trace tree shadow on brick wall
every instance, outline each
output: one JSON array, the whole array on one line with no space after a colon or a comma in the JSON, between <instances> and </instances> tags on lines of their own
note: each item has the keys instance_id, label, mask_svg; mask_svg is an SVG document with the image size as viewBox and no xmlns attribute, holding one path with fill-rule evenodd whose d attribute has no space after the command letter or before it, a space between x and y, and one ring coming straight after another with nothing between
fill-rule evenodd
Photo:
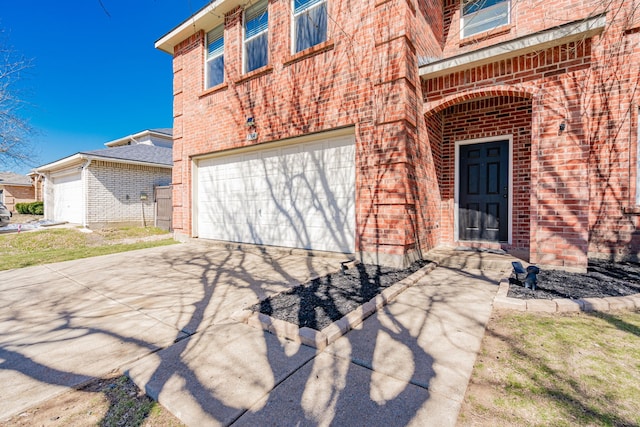
<instances>
[{"instance_id":1,"label":"tree shadow on brick wall","mask_svg":"<svg viewBox=\"0 0 640 427\"><path fill-rule=\"evenodd\" d=\"M592 57L590 68L572 73L570 81L555 81L550 86L565 105L552 113L557 119L552 124L562 123L566 128L558 130L558 138L569 139L579 151L586 151L588 160L588 181L583 183L588 189L589 216L588 221L588 241L585 248L589 256L606 257L611 260L632 259L637 260L640 249L640 241L637 230L638 222L635 216L625 214L625 210L636 206L637 153L638 113L636 105L640 89L640 65L637 50L638 36L637 26L640 21L640 1L625 2L609 1L608 5L607 25L602 35L597 38L576 42L577 48L590 49ZM564 194L569 213L575 200L587 200L582 194ZM561 183L565 178L562 173L573 170L568 163L562 169L552 173L551 179ZM574 226L557 217L558 223L569 230ZM553 215L553 209L540 212L544 215Z\"/></svg>"}]
</instances>

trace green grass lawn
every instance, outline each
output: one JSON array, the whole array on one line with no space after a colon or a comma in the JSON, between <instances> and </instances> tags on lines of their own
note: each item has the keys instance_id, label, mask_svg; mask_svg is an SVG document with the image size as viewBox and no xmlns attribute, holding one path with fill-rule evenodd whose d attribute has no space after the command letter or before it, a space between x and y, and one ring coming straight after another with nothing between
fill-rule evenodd
<instances>
[{"instance_id":1,"label":"green grass lawn","mask_svg":"<svg viewBox=\"0 0 640 427\"><path fill-rule=\"evenodd\" d=\"M588 313L556 315L509 312L496 312L489 323L458 420L458 425L517 426L640 426L640 311L622 311L609 313Z\"/></svg>"},{"instance_id":2,"label":"green grass lawn","mask_svg":"<svg viewBox=\"0 0 640 427\"><path fill-rule=\"evenodd\" d=\"M166 231L151 227L128 227L126 228L110 228L86 233L77 228L64 228L48 229L31 232L16 233L0 235L0 270L4 270L90 257L133 250L167 245L177 243ZM166 235L165 239L146 241L144 239L151 236L161 236Z\"/></svg>"}]
</instances>

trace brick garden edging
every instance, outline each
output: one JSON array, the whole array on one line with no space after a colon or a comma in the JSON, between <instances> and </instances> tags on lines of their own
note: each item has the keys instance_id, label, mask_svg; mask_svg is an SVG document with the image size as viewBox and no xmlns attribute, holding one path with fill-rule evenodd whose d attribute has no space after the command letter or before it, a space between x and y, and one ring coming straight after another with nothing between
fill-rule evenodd
<instances>
[{"instance_id":1,"label":"brick garden edging","mask_svg":"<svg viewBox=\"0 0 640 427\"><path fill-rule=\"evenodd\" d=\"M422 268L411 275L385 289L381 293L320 331L307 327L300 327L295 324L271 317L267 315L246 309L240 310L232 315L232 319L263 330L278 336L313 347L321 351L329 345L359 325L369 316L392 301L402 292L413 285L419 280L437 267L438 263L432 262L430 264Z\"/></svg>"},{"instance_id":2,"label":"brick garden edging","mask_svg":"<svg viewBox=\"0 0 640 427\"><path fill-rule=\"evenodd\" d=\"M493 308L529 312L545 312L550 313L573 312L605 312L625 309L629 310L640 309L640 293L628 296L596 298L573 299L520 299L507 297L509 286L509 279L506 277L499 282L499 289L493 303Z\"/></svg>"}]
</instances>

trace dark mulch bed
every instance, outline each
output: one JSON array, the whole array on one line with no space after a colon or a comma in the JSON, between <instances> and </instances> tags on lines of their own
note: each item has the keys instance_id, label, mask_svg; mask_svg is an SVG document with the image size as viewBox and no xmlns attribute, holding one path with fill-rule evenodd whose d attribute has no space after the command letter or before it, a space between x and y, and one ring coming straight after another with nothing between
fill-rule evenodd
<instances>
[{"instance_id":1,"label":"dark mulch bed","mask_svg":"<svg viewBox=\"0 0 640 427\"><path fill-rule=\"evenodd\" d=\"M253 311L258 311L269 316L295 324L301 327L307 327L317 330L321 330L376 296L386 288L403 279L430 263L420 260L405 269L400 270L372 265L360 264L343 272L334 273L311 281L298 286L290 290L268 298L249 308Z\"/></svg>"},{"instance_id":2,"label":"dark mulch bed","mask_svg":"<svg viewBox=\"0 0 640 427\"><path fill-rule=\"evenodd\" d=\"M572 273L556 270L542 270L538 276L538 285L535 291L527 289L511 280L507 297L522 299L551 299L562 298L575 299L614 296L625 296L640 293L640 264L634 263L614 263L598 260L593 260L589 262L587 274Z\"/></svg>"}]
</instances>

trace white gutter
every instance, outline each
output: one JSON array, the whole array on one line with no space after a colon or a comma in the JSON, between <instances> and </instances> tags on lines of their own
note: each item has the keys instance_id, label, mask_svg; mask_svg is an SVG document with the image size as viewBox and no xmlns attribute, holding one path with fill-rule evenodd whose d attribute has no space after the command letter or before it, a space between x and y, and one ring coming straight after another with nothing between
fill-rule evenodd
<instances>
[{"instance_id":1,"label":"white gutter","mask_svg":"<svg viewBox=\"0 0 640 427\"><path fill-rule=\"evenodd\" d=\"M81 174L82 174L81 180L83 188L83 204L84 208L83 219L83 224L82 224L84 228L88 228L88 172L88 168L92 161L92 159L86 159L85 163L82 166L82 170Z\"/></svg>"},{"instance_id":2,"label":"white gutter","mask_svg":"<svg viewBox=\"0 0 640 427\"><path fill-rule=\"evenodd\" d=\"M459 71L532 52L591 37L603 31L606 24L606 15L602 14L597 16L516 39L484 48L464 54L436 61L419 67L419 76L425 80Z\"/></svg>"},{"instance_id":3,"label":"white gutter","mask_svg":"<svg viewBox=\"0 0 640 427\"><path fill-rule=\"evenodd\" d=\"M42 200L44 204L44 215L45 219L53 219L53 217L51 205L53 204L50 199L49 192L49 187L51 178L49 172L41 173L36 171L36 173L44 178L42 186Z\"/></svg>"}]
</instances>

